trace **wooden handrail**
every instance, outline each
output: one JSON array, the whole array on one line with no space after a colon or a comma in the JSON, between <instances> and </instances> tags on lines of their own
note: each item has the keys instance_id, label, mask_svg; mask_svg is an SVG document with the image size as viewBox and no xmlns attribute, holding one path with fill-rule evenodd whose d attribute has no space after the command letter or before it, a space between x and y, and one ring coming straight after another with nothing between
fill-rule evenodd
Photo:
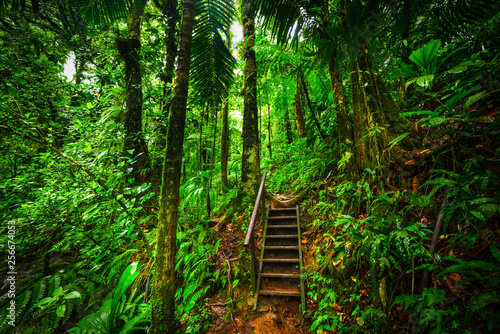
<instances>
[{"instance_id":1,"label":"wooden handrail","mask_svg":"<svg viewBox=\"0 0 500 334\"><path fill-rule=\"evenodd\" d=\"M245 239L244 246L249 249L251 260L251 286L252 294L256 293L256 265L257 267L255 256L255 246L254 229L260 205L262 204L262 209L264 209L264 205L263 201L265 198L264 194L265 190L265 183L267 172L264 172L262 178L255 203L254 209L252 215L247 233Z\"/></svg>"},{"instance_id":2,"label":"wooden handrail","mask_svg":"<svg viewBox=\"0 0 500 334\"><path fill-rule=\"evenodd\" d=\"M244 246L249 246L251 239L253 235L253 231L258 213L259 207L263 194L264 190L264 186L267 174L267 172L264 172L261 181L259 189L257 195L253 212L251 218L248 230L246 236L244 244Z\"/></svg>"}]
</instances>

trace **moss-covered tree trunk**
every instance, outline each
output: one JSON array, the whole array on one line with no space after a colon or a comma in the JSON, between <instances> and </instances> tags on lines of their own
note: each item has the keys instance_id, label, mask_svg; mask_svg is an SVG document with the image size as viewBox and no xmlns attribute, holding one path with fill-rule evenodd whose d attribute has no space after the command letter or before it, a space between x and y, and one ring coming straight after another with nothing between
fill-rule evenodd
<instances>
[{"instance_id":1,"label":"moss-covered tree trunk","mask_svg":"<svg viewBox=\"0 0 500 334\"><path fill-rule=\"evenodd\" d=\"M154 284L155 298L153 305L153 316L152 333L156 334L165 333L174 333L176 324L175 311L175 274L176 252L176 235L178 219L179 193L183 151L186 111L189 83L189 73L192 43L192 35L194 20L195 0L184 0L183 6L179 50L169 126L162 179L158 228L158 234L156 250L157 256Z\"/></svg>"},{"instance_id":2,"label":"moss-covered tree trunk","mask_svg":"<svg viewBox=\"0 0 500 334\"><path fill-rule=\"evenodd\" d=\"M299 138L303 138L307 137L307 133L306 126L303 113L302 102L302 88L301 81L298 75L297 80L297 86L296 93L294 97L294 107L296 124Z\"/></svg>"},{"instance_id":3,"label":"moss-covered tree trunk","mask_svg":"<svg viewBox=\"0 0 500 334\"><path fill-rule=\"evenodd\" d=\"M356 161L358 172L362 172L366 168L375 169L386 164L391 161L391 151L386 149L388 144L397 137L407 131L407 122L399 118L395 103L382 80L376 73L371 56L365 52L358 56L351 72L351 78L353 102L354 124L354 135L356 143ZM402 139L397 145L401 147L409 148L410 143Z\"/></svg>"},{"instance_id":4,"label":"moss-covered tree trunk","mask_svg":"<svg viewBox=\"0 0 500 334\"><path fill-rule=\"evenodd\" d=\"M328 64L333 100L336 107L338 130L338 138L340 157L345 160L344 171L351 177L356 174L355 170L354 145L354 136L353 121L349 116L347 102L345 99L345 94L340 74L335 70L336 56L336 51L330 57Z\"/></svg>"},{"instance_id":5,"label":"moss-covered tree trunk","mask_svg":"<svg viewBox=\"0 0 500 334\"><path fill-rule=\"evenodd\" d=\"M172 84L175 65L175 58L177 55L176 30L176 25L178 17L177 8L178 0L158 0L158 6L162 11L163 15L167 16L167 25L165 28L166 62L164 71L160 77L163 82L163 96L161 104L161 109L165 116L167 119L170 105L167 100L167 96L169 93L169 84Z\"/></svg>"},{"instance_id":6,"label":"moss-covered tree trunk","mask_svg":"<svg viewBox=\"0 0 500 334\"><path fill-rule=\"evenodd\" d=\"M222 193L225 194L227 193L227 188L229 187L228 182L228 171L227 171L229 155L229 124L228 120L229 116L229 106L228 99L226 99L223 104L222 126L221 143L221 177Z\"/></svg>"},{"instance_id":7,"label":"moss-covered tree trunk","mask_svg":"<svg viewBox=\"0 0 500 334\"><path fill-rule=\"evenodd\" d=\"M125 138L123 148L123 156L127 157L133 161L131 166L132 168L131 172L127 174L127 178L133 178L135 185L151 181L151 166L148 148L144 139L142 128L142 105L143 101L142 82L140 63L140 57L141 43L140 39L141 25L141 17L144 11L144 7L134 9L130 15L128 23L128 34L127 38L117 39L117 44L119 53L125 64L125 103L126 107L125 111L124 120Z\"/></svg>"},{"instance_id":8,"label":"moss-covered tree trunk","mask_svg":"<svg viewBox=\"0 0 500 334\"><path fill-rule=\"evenodd\" d=\"M166 45L165 67L160 76L163 83L163 94L160 107L162 114L161 126L159 128L159 138L155 144L160 151L165 149L169 114L171 103L171 99L168 98L171 94L171 85L173 81L173 77L175 68L175 59L177 55L177 31L176 26L179 15L177 9L178 0L154 0L156 5L167 18L167 24L165 28L165 47ZM159 179L163 161L162 157L158 157L154 163Z\"/></svg>"},{"instance_id":9,"label":"moss-covered tree trunk","mask_svg":"<svg viewBox=\"0 0 500 334\"><path fill-rule=\"evenodd\" d=\"M256 59L254 47L255 43L255 32L254 13L255 5L253 0L243 0L242 5L243 13L242 20L244 31L244 43L245 47L244 54L245 63L244 72L244 88L243 92L244 96L243 129L242 137L243 141L241 184L241 189L245 195L255 195L260 182L260 162L259 139L258 114L257 101L257 76Z\"/></svg>"}]
</instances>

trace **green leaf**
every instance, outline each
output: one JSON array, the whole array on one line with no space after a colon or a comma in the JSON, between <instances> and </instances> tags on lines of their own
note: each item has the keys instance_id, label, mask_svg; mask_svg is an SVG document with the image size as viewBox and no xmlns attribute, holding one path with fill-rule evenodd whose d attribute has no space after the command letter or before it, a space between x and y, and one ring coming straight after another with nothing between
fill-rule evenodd
<instances>
[{"instance_id":1,"label":"green leaf","mask_svg":"<svg viewBox=\"0 0 500 334\"><path fill-rule=\"evenodd\" d=\"M480 295L476 295L472 296L467 306L467 309L473 312L475 312L481 309L490 304L499 302L500 300L500 291L496 290L498 291L493 291Z\"/></svg>"},{"instance_id":2,"label":"green leaf","mask_svg":"<svg viewBox=\"0 0 500 334\"><path fill-rule=\"evenodd\" d=\"M483 221L485 221L486 220L482 213L476 210L470 210L469 212L477 218Z\"/></svg>"},{"instance_id":3,"label":"green leaf","mask_svg":"<svg viewBox=\"0 0 500 334\"><path fill-rule=\"evenodd\" d=\"M495 258L496 260L500 262L500 256L499 243L495 243L497 244L490 244L490 250Z\"/></svg>"},{"instance_id":4,"label":"green leaf","mask_svg":"<svg viewBox=\"0 0 500 334\"><path fill-rule=\"evenodd\" d=\"M64 316L66 309L66 304L61 304L63 305L59 305L56 309L56 315L59 317L64 317Z\"/></svg>"},{"instance_id":5,"label":"green leaf","mask_svg":"<svg viewBox=\"0 0 500 334\"><path fill-rule=\"evenodd\" d=\"M63 298L66 299L70 299L81 298L81 296L79 292L77 291L72 291L72 292L68 294Z\"/></svg>"},{"instance_id":6,"label":"green leaf","mask_svg":"<svg viewBox=\"0 0 500 334\"><path fill-rule=\"evenodd\" d=\"M469 98L465 104L465 109L467 109L476 102L482 98L490 94L490 92L486 91L482 91L482 92L475 94L470 97Z\"/></svg>"},{"instance_id":7,"label":"green leaf","mask_svg":"<svg viewBox=\"0 0 500 334\"><path fill-rule=\"evenodd\" d=\"M401 135L392 140L389 144L390 144L389 150L391 150L397 143L405 138L412 133L405 133Z\"/></svg>"},{"instance_id":8,"label":"green leaf","mask_svg":"<svg viewBox=\"0 0 500 334\"><path fill-rule=\"evenodd\" d=\"M419 66L424 70L424 76L428 75L432 75L436 72L437 68L437 52L441 45L441 40L435 40L430 42L422 48L418 49L411 54L409 58L410 60Z\"/></svg>"}]
</instances>

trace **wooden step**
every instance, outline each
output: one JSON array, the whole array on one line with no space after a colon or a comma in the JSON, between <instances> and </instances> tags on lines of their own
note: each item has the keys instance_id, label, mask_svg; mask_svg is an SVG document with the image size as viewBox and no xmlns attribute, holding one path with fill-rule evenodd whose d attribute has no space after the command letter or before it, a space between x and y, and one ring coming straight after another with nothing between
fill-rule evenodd
<instances>
[{"instance_id":1,"label":"wooden step","mask_svg":"<svg viewBox=\"0 0 500 334\"><path fill-rule=\"evenodd\" d=\"M281 210L292 211L296 211L296 208L294 207L286 208L282 208L272 207L271 206L270 211L277 211Z\"/></svg>"},{"instance_id":2,"label":"wooden step","mask_svg":"<svg viewBox=\"0 0 500 334\"><path fill-rule=\"evenodd\" d=\"M261 277L274 278L300 278L300 274L288 273L261 273Z\"/></svg>"},{"instance_id":3,"label":"wooden step","mask_svg":"<svg viewBox=\"0 0 500 334\"><path fill-rule=\"evenodd\" d=\"M283 296L294 297L300 297L301 295L300 289L299 291L293 290L276 290L266 289L264 290L260 290L259 293L261 295Z\"/></svg>"},{"instance_id":4,"label":"wooden step","mask_svg":"<svg viewBox=\"0 0 500 334\"><path fill-rule=\"evenodd\" d=\"M264 258L263 261L264 262L282 263L298 263L299 261L299 259L298 258L286 259L273 258L273 259L268 258Z\"/></svg>"},{"instance_id":5,"label":"wooden step","mask_svg":"<svg viewBox=\"0 0 500 334\"><path fill-rule=\"evenodd\" d=\"M267 227L268 229L271 228L297 228L297 225L268 225Z\"/></svg>"},{"instance_id":6,"label":"wooden step","mask_svg":"<svg viewBox=\"0 0 500 334\"><path fill-rule=\"evenodd\" d=\"M277 239L282 238L287 239L294 238L298 238L298 234L294 234L296 235L267 235L267 238L270 239Z\"/></svg>"},{"instance_id":7,"label":"wooden step","mask_svg":"<svg viewBox=\"0 0 500 334\"><path fill-rule=\"evenodd\" d=\"M299 246L267 246L267 244L264 248L266 249L264 250L284 250L299 249Z\"/></svg>"},{"instance_id":8,"label":"wooden step","mask_svg":"<svg viewBox=\"0 0 500 334\"><path fill-rule=\"evenodd\" d=\"M269 216L268 219L269 220L287 219L297 219L297 218L296 214L295 216Z\"/></svg>"}]
</instances>

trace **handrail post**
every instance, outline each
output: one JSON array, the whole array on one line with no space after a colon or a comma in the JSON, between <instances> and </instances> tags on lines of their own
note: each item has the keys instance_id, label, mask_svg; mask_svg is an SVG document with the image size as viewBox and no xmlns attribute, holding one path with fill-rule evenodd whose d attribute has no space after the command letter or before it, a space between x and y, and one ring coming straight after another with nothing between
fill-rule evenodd
<instances>
[{"instance_id":1,"label":"handrail post","mask_svg":"<svg viewBox=\"0 0 500 334\"><path fill-rule=\"evenodd\" d=\"M252 236L250 240L249 248L251 259L251 289L252 293L255 293L256 281L256 269L255 250L255 240L253 231L251 232Z\"/></svg>"},{"instance_id":2,"label":"handrail post","mask_svg":"<svg viewBox=\"0 0 500 334\"><path fill-rule=\"evenodd\" d=\"M255 293L256 275L256 269L257 265L255 257L255 247L254 228L260 206L264 209L265 205L265 196L263 196L265 189L265 183L267 172L264 172L261 181L257 195L255 203L248 230L245 239L244 246L249 248L251 259L251 283L252 293ZM264 215L264 210L262 212Z\"/></svg>"}]
</instances>

